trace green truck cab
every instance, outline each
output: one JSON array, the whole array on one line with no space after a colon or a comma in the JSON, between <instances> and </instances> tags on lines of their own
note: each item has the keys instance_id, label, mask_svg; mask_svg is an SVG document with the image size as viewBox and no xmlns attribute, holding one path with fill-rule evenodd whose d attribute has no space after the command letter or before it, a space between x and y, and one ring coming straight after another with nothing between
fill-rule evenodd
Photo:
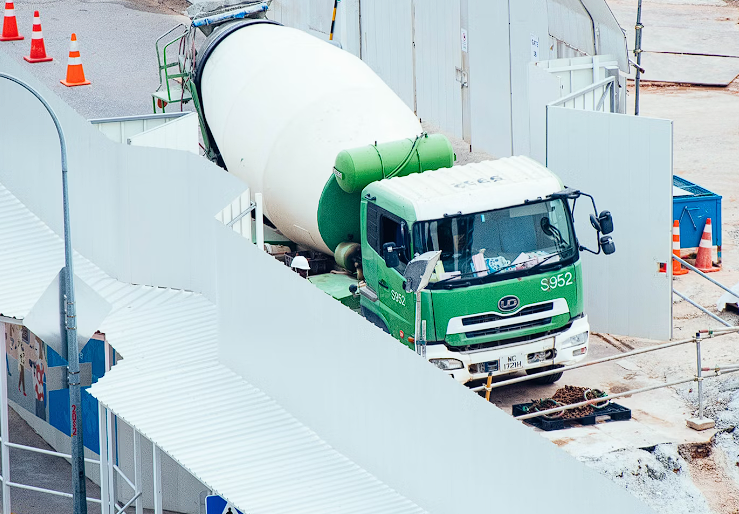
<instances>
[{"instance_id":1,"label":"green truck cab","mask_svg":"<svg viewBox=\"0 0 739 514\"><path fill-rule=\"evenodd\" d=\"M421 294L421 312L429 361L462 383L473 384L488 377L520 371L533 372L578 362L587 355L589 326L583 307L580 252L585 249L577 243L569 199L577 198L581 193L565 190L559 178L537 162L523 156L435 170L373 182L364 188L360 205L361 249L364 282L359 289L362 315L411 348L415 348L415 294L406 292L404 274L407 264L416 256L433 250L441 253L429 283ZM387 251L397 252L397 265L388 267ZM609 236L601 240L608 254L615 250ZM554 383L562 374L553 374L538 380Z\"/></svg>"}]
</instances>

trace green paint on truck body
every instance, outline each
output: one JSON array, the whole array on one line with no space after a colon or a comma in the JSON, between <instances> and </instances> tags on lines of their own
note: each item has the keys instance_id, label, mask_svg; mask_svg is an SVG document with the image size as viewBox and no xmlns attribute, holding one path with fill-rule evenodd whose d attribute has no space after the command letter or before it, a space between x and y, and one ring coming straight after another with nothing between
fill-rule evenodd
<instances>
[{"instance_id":1,"label":"green paint on truck body","mask_svg":"<svg viewBox=\"0 0 739 514\"><path fill-rule=\"evenodd\" d=\"M536 201L529 204L469 215L469 219L491 218L498 212L513 212L517 209L533 212L537 209L556 220L559 215L561 229L569 245L569 251L559 261L544 263L540 269L513 271L488 276L489 283L477 283L461 280L432 284L422 293L422 319L426 321L426 335L428 341L444 342L448 347L463 349L492 347L544 336L562 331L577 317L583 313L581 264L571 225L569 206L558 201ZM359 300L364 313L379 317L392 336L412 348L407 336L414 336L415 294L404 293L402 273L411 256L429 249L418 247L417 228L447 221L417 221L413 206L396 194L384 194L383 189L370 186L365 190L361 208L362 256L366 283L378 296L376 303L364 297ZM465 329L461 332L446 334L450 319L495 313L507 315L512 313L500 311L498 301L509 295L517 296L520 310L532 304L547 304L553 300L565 299L567 307L566 311L529 326L507 327L505 331ZM389 269L381 256L382 244L389 241L402 244L397 239L402 239L406 249L401 252L401 263L397 269ZM524 215L511 215L511 219L524 219ZM456 223L461 224L465 216L457 216Z\"/></svg>"},{"instance_id":2,"label":"green paint on truck body","mask_svg":"<svg viewBox=\"0 0 739 514\"><path fill-rule=\"evenodd\" d=\"M318 205L317 218L320 235L332 252L341 242L359 242L360 231L359 208L362 190L368 183L392 176L406 176L413 173L453 166L455 156L450 142L444 135L423 135L414 141L409 139L346 150L339 153L335 162L334 172L325 185Z\"/></svg>"},{"instance_id":3,"label":"green paint on truck body","mask_svg":"<svg viewBox=\"0 0 739 514\"><path fill-rule=\"evenodd\" d=\"M339 153L335 161L334 174L340 187L347 193L361 192L368 184L385 178L406 176L413 173L452 167L454 162L454 152L451 144L445 136L437 134L432 135L424 134L415 140L409 139L345 150Z\"/></svg>"}]
</instances>

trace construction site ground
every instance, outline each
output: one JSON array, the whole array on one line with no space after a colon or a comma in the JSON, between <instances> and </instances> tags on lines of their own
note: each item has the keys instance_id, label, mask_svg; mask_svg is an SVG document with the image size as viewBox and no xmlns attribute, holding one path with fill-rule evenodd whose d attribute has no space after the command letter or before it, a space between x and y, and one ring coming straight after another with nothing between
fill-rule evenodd
<instances>
[{"instance_id":1,"label":"construction site ground","mask_svg":"<svg viewBox=\"0 0 739 514\"><path fill-rule=\"evenodd\" d=\"M632 410L632 419L539 433L550 441L628 489L661 513L739 513L739 430L739 373L705 381L705 413L716 421L716 429L700 432L687 428L685 420L696 415L697 399L695 383L652 391L616 400ZM648 69L641 87L641 115L674 120L674 172L678 175L723 196L723 269L712 277L731 287L739 281L739 182L735 168L739 157L739 80L734 79L725 87L706 87L687 84L702 74L699 66L720 67L723 75L739 63L739 6L737 1L705 0L644 0L645 49L654 53L691 51L706 57L726 56L723 61L681 61L685 82L651 82ZM144 114L151 111L151 93L158 85L154 40L172 26L187 20L179 14L186 6L183 0L124 0L112 3L101 0L42 0L16 5L16 13L28 17L30 11L40 9L48 52L53 52L54 62L29 68L40 81L87 118ZM695 375L695 347L691 344L568 372L558 383L546 386L524 383L493 390L492 403L510 414L513 405L549 396L565 384L598 388L613 394ZM10 453L19 481L25 472L31 483L45 477L43 485L68 491L71 471L64 460L51 465L47 457L22 455L15 451ZM722 326L682 300L673 303L675 340L690 337L698 330ZM589 360L659 344L659 342L597 333L591 337ZM66 88L58 83L64 75L70 33L77 31L86 75L94 85L86 88ZM715 303L723 291L693 273L675 278L675 287L718 315ZM730 335L703 342L703 366L734 363L738 360L739 335ZM70 510L65 500L13 490L14 510L18 514ZM623 27L627 30L631 49L638 0L607 0ZM11 416L11 440L47 447L18 416ZM25 41L2 45L1 50L19 60L28 53L29 36ZM454 141L460 163L484 159L485 154L470 154L467 142ZM733 325L739 325L739 315L724 312L719 315ZM631 83L629 113L633 113L634 89ZM639 155L624 156L638 166ZM20 31L31 32L29 24Z\"/></svg>"}]
</instances>

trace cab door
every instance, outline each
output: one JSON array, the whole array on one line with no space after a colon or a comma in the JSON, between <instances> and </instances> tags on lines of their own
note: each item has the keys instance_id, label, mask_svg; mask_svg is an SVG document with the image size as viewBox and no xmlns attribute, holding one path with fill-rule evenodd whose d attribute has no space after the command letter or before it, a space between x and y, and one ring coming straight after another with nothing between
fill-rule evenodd
<instances>
[{"instance_id":1,"label":"cab door","mask_svg":"<svg viewBox=\"0 0 739 514\"><path fill-rule=\"evenodd\" d=\"M414 295L405 292L403 275L411 254L411 239L408 224L400 217L371 203L368 207L368 228L372 225L376 233L372 238L368 229L368 241L377 260L376 271L376 291L379 297L379 308L383 318L387 321L389 331L395 337L408 344L407 337L413 335L415 320L415 305ZM388 268L382 256L382 247L387 243L393 243L398 249L400 264L394 268ZM369 223L371 216L375 217L376 223Z\"/></svg>"}]
</instances>

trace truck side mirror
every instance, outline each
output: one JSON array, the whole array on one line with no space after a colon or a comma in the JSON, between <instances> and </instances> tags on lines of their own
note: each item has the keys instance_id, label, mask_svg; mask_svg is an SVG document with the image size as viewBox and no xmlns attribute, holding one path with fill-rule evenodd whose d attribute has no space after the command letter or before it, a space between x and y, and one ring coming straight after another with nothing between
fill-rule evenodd
<instances>
[{"instance_id":1,"label":"truck side mirror","mask_svg":"<svg viewBox=\"0 0 739 514\"><path fill-rule=\"evenodd\" d=\"M594 216L596 215L591 214L590 217L590 222L592 227L598 232L602 232L602 230L599 219Z\"/></svg>"},{"instance_id":2,"label":"truck side mirror","mask_svg":"<svg viewBox=\"0 0 739 514\"><path fill-rule=\"evenodd\" d=\"M613 224L612 214L608 211L603 211L598 215L598 220L600 227L600 231L605 235L612 233L614 229Z\"/></svg>"},{"instance_id":3,"label":"truck side mirror","mask_svg":"<svg viewBox=\"0 0 739 514\"><path fill-rule=\"evenodd\" d=\"M604 236L600 238L600 244L603 251L605 255L610 255L616 252L615 244L611 236Z\"/></svg>"},{"instance_id":4,"label":"truck side mirror","mask_svg":"<svg viewBox=\"0 0 739 514\"><path fill-rule=\"evenodd\" d=\"M398 246L393 242L383 244L382 251L382 256L388 268L394 268L398 267L400 263L398 251L402 248Z\"/></svg>"}]
</instances>

